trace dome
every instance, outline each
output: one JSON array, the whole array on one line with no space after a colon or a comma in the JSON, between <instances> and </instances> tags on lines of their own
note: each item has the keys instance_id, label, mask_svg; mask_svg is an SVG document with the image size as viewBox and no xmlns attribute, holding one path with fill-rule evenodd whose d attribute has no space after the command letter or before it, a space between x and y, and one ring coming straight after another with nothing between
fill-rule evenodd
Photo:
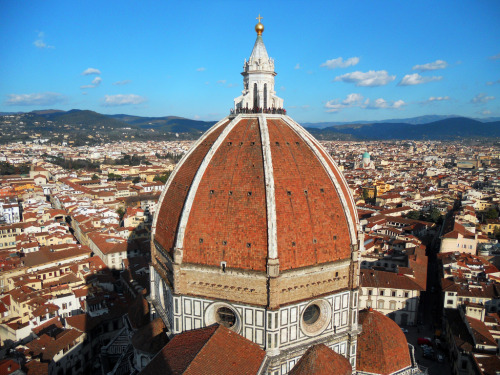
<instances>
[{"instance_id":1,"label":"dome","mask_svg":"<svg viewBox=\"0 0 500 375\"><path fill-rule=\"evenodd\" d=\"M268 373L290 371L312 343L323 344L346 356L348 361L354 363L356 353L358 281L358 219L355 204L347 182L329 154L314 137L287 115L281 98L276 95L274 60L269 58L261 34L257 36L250 58L243 65L243 91L234 101L230 114L212 127L192 146L173 171L160 197L152 225L150 282L152 287L150 297L155 313L161 317L174 335L217 323L255 343L266 351ZM309 357L322 359L335 357L318 347Z\"/></svg>"},{"instance_id":2,"label":"dome","mask_svg":"<svg viewBox=\"0 0 500 375\"><path fill-rule=\"evenodd\" d=\"M364 152L363 156L361 157L364 159L370 159L370 154L368 152Z\"/></svg>"},{"instance_id":3,"label":"dome","mask_svg":"<svg viewBox=\"0 0 500 375\"><path fill-rule=\"evenodd\" d=\"M386 316L370 308L359 312L359 323L362 327L362 331L358 338L357 363L357 370L368 373L388 375L412 366L408 344L405 335L396 323Z\"/></svg>"},{"instance_id":4,"label":"dome","mask_svg":"<svg viewBox=\"0 0 500 375\"><path fill-rule=\"evenodd\" d=\"M159 207L154 226L154 241L173 257L174 249L182 249L182 263L219 267L223 261L228 268L266 272L269 259L278 259L280 272L293 269L337 261L351 258L351 245L356 245L356 210L349 188L332 159L319 143L299 125L286 115L273 115L247 114L224 119L210 129L193 147L179 164L169 180L159 202Z\"/></svg>"},{"instance_id":5,"label":"dome","mask_svg":"<svg viewBox=\"0 0 500 375\"><path fill-rule=\"evenodd\" d=\"M316 344L318 345L311 346L292 369L288 375L329 375L333 374L340 375L352 375L352 367L348 359L329 348L323 344Z\"/></svg>"}]
</instances>

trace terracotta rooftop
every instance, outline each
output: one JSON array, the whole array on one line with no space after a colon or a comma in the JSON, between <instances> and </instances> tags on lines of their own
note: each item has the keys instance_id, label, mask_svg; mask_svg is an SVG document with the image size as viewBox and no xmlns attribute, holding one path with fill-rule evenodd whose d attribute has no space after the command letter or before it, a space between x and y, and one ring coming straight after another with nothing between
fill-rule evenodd
<instances>
[{"instance_id":1,"label":"terracotta rooftop","mask_svg":"<svg viewBox=\"0 0 500 375\"><path fill-rule=\"evenodd\" d=\"M310 347L295 365L289 373L289 375L329 375L333 374L338 375L352 375L352 367L347 359L343 356L337 353L323 344L319 344Z\"/></svg>"},{"instance_id":2,"label":"terracotta rooftop","mask_svg":"<svg viewBox=\"0 0 500 375\"><path fill-rule=\"evenodd\" d=\"M216 325L184 332L174 337L153 359L139 374L164 375L201 375L210 374L227 375L256 374L260 367L265 356L265 352L256 344L222 326Z\"/></svg>"},{"instance_id":3,"label":"terracotta rooftop","mask_svg":"<svg viewBox=\"0 0 500 375\"><path fill-rule=\"evenodd\" d=\"M423 289L411 278L407 276L392 272L364 269L360 269L360 284L362 287L375 288L388 288L410 290L417 290L419 291Z\"/></svg>"},{"instance_id":4,"label":"terracotta rooftop","mask_svg":"<svg viewBox=\"0 0 500 375\"><path fill-rule=\"evenodd\" d=\"M370 373L388 375L409 367L412 365L407 341L405 335L396 323L386 316L370 308L359 312L359 322L362 326L362 332L358 337L357 360L357 370Z\"/></svg>"}]
</instances>

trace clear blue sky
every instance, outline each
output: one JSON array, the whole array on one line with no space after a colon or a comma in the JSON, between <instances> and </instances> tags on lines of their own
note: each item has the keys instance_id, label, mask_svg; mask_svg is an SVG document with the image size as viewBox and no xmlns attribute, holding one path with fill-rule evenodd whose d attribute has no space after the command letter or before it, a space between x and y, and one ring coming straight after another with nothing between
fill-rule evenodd
<instances>
[{"instance_id":1,"label":"clear blue sky","mask_svg":"<svg viewBox=\"0 0 500 375\"><path fill-rule=\"evenodd\" d=\"M263 36L269 55L276 60L276 93L282 97L290 115L301 122L374 120L411 117L430 114L451 114L482 118L500 116L500 4L498 0L464 1L292 1L206 1L135 1L1 0L0 8L0 112L29 111L37 109L88 109L107 114L125 113L146 116L174 115L215 121L226 115L243 88L241 73L244 59L249 57L256 37L254 26L260 12L265 29Z\"/></svg>"}]
</instances>

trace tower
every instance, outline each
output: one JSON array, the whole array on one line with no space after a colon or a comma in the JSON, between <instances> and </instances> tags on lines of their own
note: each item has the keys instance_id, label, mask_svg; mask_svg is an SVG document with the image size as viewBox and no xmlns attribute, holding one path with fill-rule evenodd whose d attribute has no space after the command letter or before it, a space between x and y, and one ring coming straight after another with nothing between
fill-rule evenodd
<instances>
[{"instance_id":1,"label":"tower","mask_svg":"<svg viewBox=\"0 0 500 375\"><path fill-rule=\"evenodd\" d=\"M242 74L244 78L244 89L241 96L234 99L234 109L238 112L242 109L255 109L259 108L268 109L277 109L283 107L283 100L275 95L274 82L274 78L277 74L274 70L274 60L268 56L267 51L262 38L264 27L260 21L261 18L259 14L259 23L254 27L258 35L248 62L245 58Z\"/></svg>"},{"instance_id":2,"label":"tower","mask_svg":"<svg viewBox=\"0 0 500 375\"><path fill-rule=\"evenodd\" d=\"M253 107L282 109L283 101L274 94L274 61L269 58L262 38L263 26L259 21L256 27L257 38L249 60L244 63L244 94L234 100L236 112L218 122L199 139L179 163L167 182L154 218L152 231L151 302L156 315L162 316L172 335L217 323L227 327L259 345L267 351L261 374L286 374L311 345L322 343L346 357L355 369L358 328L358 239L359 223L354 201L346 181L330 156L314 138L291 118L280 111L252 111Z\"/></svg>"}]
</instances>

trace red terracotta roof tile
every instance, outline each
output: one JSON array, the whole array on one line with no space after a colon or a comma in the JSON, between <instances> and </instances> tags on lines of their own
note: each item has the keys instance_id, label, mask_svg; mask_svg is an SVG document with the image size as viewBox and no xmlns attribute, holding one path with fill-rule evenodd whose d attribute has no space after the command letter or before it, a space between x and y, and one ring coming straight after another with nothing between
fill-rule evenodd
<instances>
[{"instance_id":1,"label":"red terracotta roof tile","mask_svg":"<svg viewBox=\"0 0 500 375\"><path fill-rule=\"evenodd\" d=\"M396 323L389 318L378 312L372 309L359 311L359 322L362 326L362 332L358 337L357 360L357 370L364 372L386 375L405 369L412 365L407 341L404 334Z\"/></svg>"},{"instance_id":2,"label":"red terracotta roof tile","mask_svg":"<svg viewBox=\"0 0 500 375\"><path fill-rule=\"evenodd\" d=\"M334 351L323 344L319 344L317 345L311 346L296 364L289 373L289 375L329 375L333 374L340 375L352 375L352 367L347 359Z\"/></svg>"},{"instance_id":3,"label":"red terracotta roof tile","mask_svg":"<svg viewBox=\"0 0 500 375\"><path fill-rule=\"evenodd\" d=\"M174 337L153 359L142 371L141 375L181 375L199 375L210 374L227 375L256 374L260 367L265 356L265 352L256 344L222 326L214 325L208 327L184 332Z\"/></svg>"}]
</instances>

